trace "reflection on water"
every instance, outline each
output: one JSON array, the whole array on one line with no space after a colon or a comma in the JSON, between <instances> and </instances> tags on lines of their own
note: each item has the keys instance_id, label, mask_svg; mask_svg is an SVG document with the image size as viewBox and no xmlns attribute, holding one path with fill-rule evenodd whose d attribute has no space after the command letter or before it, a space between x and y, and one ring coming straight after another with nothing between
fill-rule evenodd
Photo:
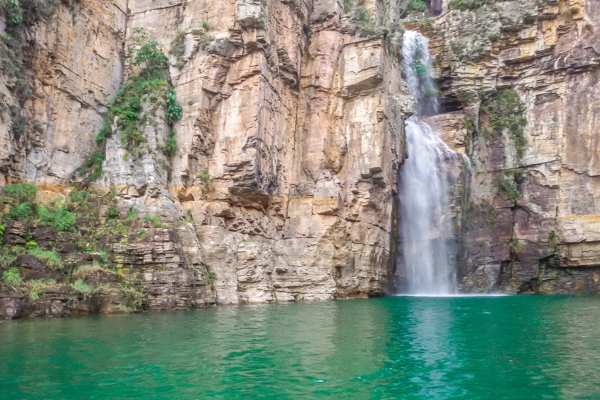
<instances>
[{"instance_id":1,"label":"reflection on water","mask_svg":"<svg viewBox=\"0 0 600 400\"><path fill-rule=\"evenodd\" d=\"M422 302L417 302L410 308L410 315L412 322L409 329L412 347L409 353L416 363L422 364L423 374L412 379L421 398L431 395L432 391L438 392L442 390L446 394L450 394L454 397L460 392L460 387L448 377L451 372L459 367L460 359L455 355L456 350L450 342L452 338L451 334L453 321L451 304L447 302L441 302L435 309Z\"/></svg>"},{"instance_id":2,"label":"reflection on water","mask_svg":"<svg viewBox=\"0 0 600 400\"><path fill-rule=\"evenodd\" d=\"M600 298L562 297L433 298L404 297L307 305L271 305L219 308L194 312L0 323L0 391L6 399L79 399L83 398L174 399L256 399L338 398L351 399L600 399Z\"/></svg>"}]
</instances>

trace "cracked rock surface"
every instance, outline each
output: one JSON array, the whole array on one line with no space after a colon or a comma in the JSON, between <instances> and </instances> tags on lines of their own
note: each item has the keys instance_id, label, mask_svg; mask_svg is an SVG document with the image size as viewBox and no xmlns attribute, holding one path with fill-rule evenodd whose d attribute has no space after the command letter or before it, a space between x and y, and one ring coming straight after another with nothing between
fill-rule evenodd
<instances>
[{"instance_id":1,"label":"cracked rock surface","mask_svg":"<svg viewBox=\"0 0 600 400\"><path fill-rule=\"evenodd\" d=\"M600 291L600 110L600 3L596 0L531 0L490 2L472 10L453 10L445 0L432 2L437 16L416 20L404 14L405 0L366 0L358 3L368 18L360 19L339 0L61 0L53 12L27 29L23 59L31 81L31 92L21 99L15 91L15 76L0 71L0 185L23 181L36 183L42 202L65 197L77 182L76 173L96 149L95 139L110 103L133 71L126 58L140 28L155 39L169 59L168 76L182 110L182 118L171 127L162 116L164 109L143 105L145 143L139 156L130 157L115 127L107 141L101 176L91 185L100 192L113 190L121 216L134 207L142 216L160 216L164 225L135 240L111 243L110 256L142 290L146 309L190 308L209 304L308 301L381 295L393 284L396 237L397 176L405 157L404 122L414 108L403 78L400 50L403 29L417 29L430 38L444 113L429 118L449 146L469 160L463 165L453 165L453 210L458 231L461 288L466 291L489 292L583 293ZM53 289L34 305L4 288L0 293L0 316L53 315L118 310L119 295L106 295L99 306ZM516 145L508 130L494 135L488 99L504 90L514 91L523 107L525 144ZM13 239L27 236L17 224L6 229ZM170 157L163 150L171 134L178 145ZM36 272L36 261L24 258L23 265ZM0 11L0 32L7 30L6 17ZM60 247L68 259L69 247ZM113 277L97 277L109 283Z\"/></svg>"}]
</instances>

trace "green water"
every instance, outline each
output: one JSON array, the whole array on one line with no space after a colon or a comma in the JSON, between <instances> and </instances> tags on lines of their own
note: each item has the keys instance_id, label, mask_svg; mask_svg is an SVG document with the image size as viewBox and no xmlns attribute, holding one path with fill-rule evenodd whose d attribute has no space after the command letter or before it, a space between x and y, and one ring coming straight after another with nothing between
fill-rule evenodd
<instances>
[{"instance_id":1,"label":"green water","mask_svg":"<svg viewBox=\"0 0 600 400\"><path fill-rule=\"evenodd\" d=\"M202 311L0 323L0 399L404 399L600 399L600 298L574 297L499 297L495 298L389 298L304 305L270 305L216 308Z\"/></svg>"}]
</instances>

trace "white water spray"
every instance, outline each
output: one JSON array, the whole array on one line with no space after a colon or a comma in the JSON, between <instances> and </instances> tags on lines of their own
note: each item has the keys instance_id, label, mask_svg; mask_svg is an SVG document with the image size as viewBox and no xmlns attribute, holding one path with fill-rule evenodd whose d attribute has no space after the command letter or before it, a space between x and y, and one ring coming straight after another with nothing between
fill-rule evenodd
<instances>
[{"instance_id":1,"label":"white water spray","mask_svg":"<svg viewBox=\"0 0 600 400\"><path fill-rule=\"evenodd\" d=\"M416 107L417 113L406 122L406 133L408 158L403 166L399 178L400 200L400 239L403 247L400 261L405 277L405 291L409 294L436 295L448 295L456 292L455 263L455 250L452 244L453 233L449 207L447 162L457 156L446 145L432 128L421 117L439 112L435 85L431 77L431 65L427 39L417 32L407 31L404 36L403 53L403 66L410 91L417 101Z\"/></svg>"}]
</instances>

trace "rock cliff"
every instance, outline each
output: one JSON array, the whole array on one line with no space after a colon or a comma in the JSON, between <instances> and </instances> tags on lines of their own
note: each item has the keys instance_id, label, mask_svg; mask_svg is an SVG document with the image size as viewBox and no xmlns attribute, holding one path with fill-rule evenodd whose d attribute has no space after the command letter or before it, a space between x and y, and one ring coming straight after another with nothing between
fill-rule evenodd
<instances>
[{"instance_id":1,"label":"rock cliff","mask_svg":"<svg viewBox=\"0 0 600 400\"><path fill-rule=\"evenodd\" d=\"M318 300L383 294L392 277L394 242L394 196L397 171L403 156L403 118L409 111L396 43L384 34L386 26L398 25L401 7L394 2L278 1L83 0L44 2L21 0L23 14L48 6L42 14L18 20L7 1L2 15L3 57L12 58L16 75L2 74L0 85L2 96L0 179L11 191L19 181L37 185L36 198L27 200L34 209L26 221L6 217L3 270L21 273L21 288L5 286L0 296L6 316L86 313L92 303L107 313L123 303L116 294L107 300L99 286L122 294L124 285L140 292L142 308L181 308L207 304ZM92 248L66 246L63 241L37 233L46 222L37 214L43 208L71 213L77 222L59 235L76 242L91 232L120 232L95 241ZM25 269L13 259L33 252L26 245L55 253L69 267L48 281L29 283ZM109 278L95 282L83 275L84 290L76 290L78 264L64 261L77 254ZM166 55L165 74L159 77L165 89L156 89L148 76L149 57ZM5 214L9 214L24 200L4 195ZM169 94L174 92L180 115L169 121ZM87 192L85 208L72 200L72 193ZM44 288L34 301L27 293L35 284ZM27 79L29 92L19 91L15 82ZM102 264L95 253L106 255ZM11 52L20 51L16 62Z\"/></svg>"},{"instance_id":2,"label":"rock cliff","mask_svg":"<svg viewBox=\"0 0 600 400\"><path fill-rule=\"evenodd\" d=\"M465 168L464 191L459 193L462 254L460 265L464 290L549 293L600 292L600 264L597 219L600 209L596 201L599 180L596 168L598 121L596 78L599 72L600 2L595 0L505 1L500 2L452 0L445 5L446 11L423 29L432 37L447 114L440 118L442 134L450 140L464 143L471 164Z\"/></svg>"},{"instance_id":3,"label":"rock cliff","mask_svg":"<svg viewBox=\"0 0 600 400\"><path fill-rule=\"evenodd\" d=\"M195 307L210 304L319 300L380 295L393 286L396 254L396 180L405 155L404 122L414 107L401 71L402 29L417 29L430 38L444 112L431 118L448 144L470 160L455 167L454 213L460 236L460 275L464 291L553 292L592 292L600 290L600 192L597 153L600 4L597 0L453 1L391 0L0 0L0 183L4 186L1 268L5 277L0 289L0 316L8 317Z\"/></svg>"}]
</instances>

